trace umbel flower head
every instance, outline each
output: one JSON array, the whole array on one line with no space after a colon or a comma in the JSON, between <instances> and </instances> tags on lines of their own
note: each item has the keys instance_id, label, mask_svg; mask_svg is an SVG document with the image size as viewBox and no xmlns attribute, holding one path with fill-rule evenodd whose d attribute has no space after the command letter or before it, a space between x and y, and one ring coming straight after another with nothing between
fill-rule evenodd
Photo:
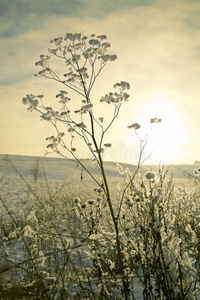
<instances>
[{"instance_id":1,"label":"umbel flower head","mask_svg":"<svg viewBox=\"0 0 200 300\"><path fill-rule=\"evenodd\" d=\"M140 128L141 126L137 123L135 123L128 126L129 129L135 129L136 130Z\"/></svg>"},{"instance_id":2,"label":"umbel flower head","mask_svg":"<svg viewBox=\"0 0 200 300\"><path fill-rule=\"evenodd\" d=\"M161 123L162 121L162 119L158 118L160 119L156 118L153 118L149 121L152 123Z\"/></svg>"},{"instance_id":3,"label":"umbel flower head","mask_svg":"<svg viewBox=\"0 0 200 300\"><path fill-rule=\"evenodd\" d=\"M130 89L130 86L128 82L122 81L120 83L116 83L114 86L115 89L119 89L119 92L110 92L100 99L100 102L105 102L109 104L111 103L114 104L121 103L123 101L128 101L128 99L130 96L128 93L124 92L126 89Z\"/></svg>"},{"instance_id":4,"label":"umbel flower head","mask_svg":"<svg viewBox=\"0 0 200 300\"><path fill-rule=\"evenodd\" d=\"M71 84L78 80L82 81L90 77L87 72L86 62L87 63L92 66L94 61L98 60L101 61L102 66L111 61L115 61L117 58L117 54L108 54L108 49L111 45L105 41L108 37L105 35L97 35L93 34L88 37L80 33L67 33L65 37L61 37L55 38L49 42L56 47L48 50L50 55L40 55L40 59L35 65L44 68L35 76L48 76L53 77L53 71L49 68L50 64L49 63L52 56L55 56L64 59L67 66L72 67L68 73L63 75L67 78L66 83ZM79 64L82 58L83 63Z\"/></svg>"},{"instance_id":5,"label":"umbel flower head","mask_svg":"<svg viewBox=\"0 0 200 300\"><path fill-rule=\"evenodd\" d=\"M200 174L200 168L198 169L194 169L193 172L194 176L198 177Z\"/></svg>"},{"instance_id":6,"label":"umbel flower head","mask_svg":"<svg viewBox=\"0 0 200 300\"><path fill-rule=\"evenodd\" d=\"M145 178L152 181L155 180L156 176L157 175L153 172L149 171L145 173Z\"/></svg>"}]
</instances>

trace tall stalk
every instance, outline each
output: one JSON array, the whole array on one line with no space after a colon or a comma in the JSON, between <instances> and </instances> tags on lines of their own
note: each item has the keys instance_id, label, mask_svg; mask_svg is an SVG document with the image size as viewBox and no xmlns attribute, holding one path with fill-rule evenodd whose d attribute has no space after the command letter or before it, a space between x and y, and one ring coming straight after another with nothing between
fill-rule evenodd
<instances>
[{"instance_id":1,"label":"tall stalk","mask_svg":"<svg viewBox=\"0 0 200 300\"><path fill-rule=\"evenodd\" d=\"M104 35L97 36L93 34L88 38L80 34L67 34L65 38L56 38L51 41L56 47L56 49L49 49L49 55L40 55L41 60L35 64L43 68L36 76L42 76L60 83L80 96L84 98L82 107L77 110L80 118L80 124L73 116L69 109L68 103L70 99L67 94L67 92L62 90L56 97L60 99L61 106L60 111L55 111L52 107L47 107L43 104L41 95L37 96L31 94L23 98L23 103L29 105L29 110L35 110L40 113L42 120L46 120L52 124L56 130L57 136L53 136L46 138L51 142L47 147L58 154L65 157L66 154L62 154L62 149L72 156L82 168L86 170L93 180L100 185L98 181L95 177L78 157L75 147L73 145L76 136L81 138L86 144L89 149L92 156L97 162L102 176L103 186L111 217L114 228L117 252L117 259L118 269L122 277L124 298L129 300L129 287L128 280L125 275L125 268L119 234L119 220L120 211L115 215L113 204L110 193L110 189L105 171L103 157L101 153L102 149L103 141L105 135L117 117L123 101L128 101L129 95L124 91L130 88L129 84L123 81L114 85L118 92L106 94L100 101L114 106L114 113L108 125L104 128L102 120L98 121L93 112L93 107L96 104L89 98L97 78L108 62L116 60L117 55L108 53L109 43L104 41L107 37ZM67 74L61 75L57 74L51 67L50 62L52 56L63 61L69 70ZM64 133L59 130L58 123L64 126L64 130L70 132L71 136L71 141L68 146L64 139ZM89 118L89 129L85 126L86 114ZM96 126L101 129L100 137L96 132ZM111 144L104 144L105 148L111 146ZM62 79L63 75L67 80Z\"/></svg>"}]
</instances>

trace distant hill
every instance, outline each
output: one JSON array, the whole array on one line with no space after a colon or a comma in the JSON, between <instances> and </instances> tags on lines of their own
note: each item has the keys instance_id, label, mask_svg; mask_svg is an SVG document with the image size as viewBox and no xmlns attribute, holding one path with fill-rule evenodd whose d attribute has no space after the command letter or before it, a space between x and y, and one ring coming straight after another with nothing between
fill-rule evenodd
<instances>
[{"instance_id":1,"label":"distant hill","mask_svg":"<svg viewBox=\"0 0 200 300\"><path fill-rule=\"evenodd\" d=\"M17 155L8 155L9 160L10 159L17 169L20 172L24 175L32 175L32 170L35 166L37 161L39 162L39 168L42 173L44 170L48 178L55 178L60 180L67 179L73 179L80 178L82 167L77 165L77 162L73 160L60 158L44 157L23 156ZM192 164L191 165L187 164L188 165L171 165L169 171L170 175L173 171L174 178L183 178L188 176L189 173L193 177L193 170L196 166ZM105 162L106 175L113 177L120 177L119 173L116 166L117 162ZM5 160L6 155L0 154L0 177L4 173L10 174L14 173L14 170L8 166ZM100 174L99 169L94 165L92 161L88 159L83 159L85 160L81 160L90 172L97 175ZM140 170L143 174L144 173L150 170L157 172L159 167L158 165L143 165ZM137 166L129 164L123 163L119 164L124 168L128 168L131 172L135 171Z\"/></svg>"}]
</instances>

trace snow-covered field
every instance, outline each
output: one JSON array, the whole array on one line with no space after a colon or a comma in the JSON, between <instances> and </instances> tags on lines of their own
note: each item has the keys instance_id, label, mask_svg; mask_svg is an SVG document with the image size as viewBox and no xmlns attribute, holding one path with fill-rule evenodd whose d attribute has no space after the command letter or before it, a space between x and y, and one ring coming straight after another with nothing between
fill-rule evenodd
<instances>
[{"instance_id":1,"label":"snow-covered field","mask_svg":"<svg viewBox=\"0 0 200 300\"><path fill-rule=\"evenodd\" d=\"M53 276L53 270L46 274L47 265L62 269L69 276L65 266L73 269L80 261L84 260L88 269L92 263L93 258L88 253L87 247L91 247L93 240L88 240L83 250L77 250L80 242L70 237L69 234L83 234L81 238L85 238L84 233L89 228L84 228L79 218L80 213L73 206L72 200L76 197L80 197L82 202L86 202L93 197L93 191L95 184L84 170L73 161L55 158L40 158L24 156L9 156L7 159L4 155L0 155L0 196L2 200L0 203L0 249L1 253L0 266L0 284L11 295L18 295L17 299L21 299L20 293L17 289L20 285L21 293L24 291L28 298L23 298L24 299L31 299L29 292L36 287L37 281L34 276L22 284L22 280L27 273L27 268L35 268L42 274L40 278L44 278L43 284L51 283L55 290L56 280ZM193 174L194 165L185 165L183 166L171 167L170 171L174 173L176 183L183 189L186 184L186 189L190 190L196 186L197 182L193 179L188 179L188 174ZM106 172L114 194L118 192L116 186L120 182L121 178L116 167L116 163L106 162ZM78 291L79 288L77 283L76 288L68 283L68 295L64 298L60 297L56 293L51 295L50 299L77 299ZM139 300L143 299L143 289L137 277L134 277L134 299ZM100 176L98 168L94 167L90 161L85 160L84 163L89 171L99 180ZM59 249L63 247L63 243L66 243L67 247L66 253L70 253L68 258L60 256ZM43 260L47 256L47 249L52 251L56 249L55 258ZM86 224L90 224L90 210L83 215L88 218ZM136 170L134 166L122 164L124 168L128 168L132 171ZM151 168L148 166L143 166L140 172L144 173ZM86 276L82 273L76 276L76 280L80 283L80 277ZM62 219L59 227L55 230L54 226L59 224L57 217ZM33 256L37 257L36 262L29 264ZM73 224L71 231L65 229L69 224ZM92 280L83 278L83 282L89 282L93 285ZM151 169L157 171L158 166L152 166ZM64 237L58 238L58 234L62 233ZM15 290L12 290L13 286L13 282L16 283ZM42 219L42 225L39 229L39 223ZM61 279L65 280L64 275L60 275ZM57 236L56 238L52 238L53 234ZM33 274L37 271L30 270ZM44 243L44 247L42 239L46 239ZM84 297L81 299L92 299Z\"/></svg>"},{"instance_id":2,"label":"snow-covered field","mask_svg":"<svg viewBox=\"0 0 200 300\"><path fill-rule=\"evenodd\" d=\"M45 157L22 156L16 155L9 155L8 157L13 163L16 167L19 172L26 176L32 176L37 160L39 163L39 169L40 175L45 172L48 179L59 180L74 180L80 181L81 167L78 167L76 162L72 160L59 158ZM175 165L170 167L170 172L172 172L175 178L183 179L187 179L188 175L189 174L193 175L193 169L200 166L191 165ZM9 164L5 162L6 155L0 154L0 178L6 174L6 176L17 176L13 168L11 168ZM107 175L113 177L120 177L120 176L116 167L116 162L105 162L106 172ZM90 160L82 160L84 164L92 174L99 174L98 168L96 168ZM153 166L145 165L141 167L141 171L144 173L150 169L154 171L158 170L158 166ZM129 168L133 172L136 168L135 166L130 164L120 163L124 168Z\"/></svg>"}]
</instances>

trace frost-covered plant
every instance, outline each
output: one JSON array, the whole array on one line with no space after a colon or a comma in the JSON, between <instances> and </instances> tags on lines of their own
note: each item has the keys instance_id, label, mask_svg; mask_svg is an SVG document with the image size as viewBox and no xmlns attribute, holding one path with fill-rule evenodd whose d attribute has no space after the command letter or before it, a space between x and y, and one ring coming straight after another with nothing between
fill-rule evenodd
<instances>
[{"instance_id":1,"label":"frost-covered plant","mask_svg":"<svg viewBox=\"0 0 200 300\"><path fill-rule=\"evenodd\" d=\"M21 192L18 200L26 204L23 213L23 222L19 222L22 213L6 205L6 196L2 192L5 186L2 179L0 200L12 224L9 228L10 233L1 230L0 255L0 275L6 268L11 269L11 277L7 284L1 285L0 294L1 299L11 298L44 299L119 299L124 298L115 234L112 221L104 190L98 186L94 186L90 194L82 192L79 185L68 194L66 184L58 185L42 185L41 176L36 182L31 174L24 179L27 183L21 186ZM114 204L116 212L123 196L123 200L118 218L119 237L125 277L128 283L128 294L131 299L199 299L200 289L200 266L199 262L200 240L200 202L198 186L194 184L195 190L189 191L185 188L175 187L172 176L168 176L163 166L156 171L156 167L142 173L142 168L136 176L130 170L118 165L119 170L125 183L117 184L117 193ZM137 288L139 283L140 294ZM111 190L113 196L115 191Z\"/></svg>"},{"instance_id":2,"label":"frost-covered plant","mask_svg":"<svg viewBox=\"0 0 200 300\"><path fill-rule=\"evenodd\" d=\"M113 114L110 121L106 124L103 116L96 116L95 111L96 103L90 96L97 78L108 62L116 61L117 55L108 52L110 45L107 41L107 35L98 35L93 34L88 37L79 33L73 34L69 33L64 37L54 38L51 42L55 47L49 50L48 55L41 55L39 60L35 65L42 68L36 76L41 76L55 81L61 84L64 88L55 96L59 101L59 107L49 107L44 104L43 95L38 95L28 94L23 99L23 104L28 105L28 111L37 111L40 115L41 120L49 121L54 127L57 133L46 138L50 142L47 146L48 149L55 152L60 155L65 157L69 155L74 158L103 190L109 209L115 234L116 246L116 253L118 268L118 272L121 276L123 284L123 292L127 300L129 296L128 285L125 274L125 268L122 257L122 252L119 235L119 228L117 214L114 209L113 202L111 198L110 191L104 167L103 156L104 150L113 146L109 143L104 141L104 137L118 115L122 102L129 100L129 95L126 91L131 88L128 82L122 81L114 85L116 92L110 92L101 98L99 102L104 102L113 106ZM101 174L101 180L97 180L93 174L92 175L79 158L78 150L76 144L77 137L79 137L85 144L96 165L100 170ZM68 93L69 89L80 97L80 104L73 112L70 107L71 99ZM60 74L59 69L52 65L55 60L62 62L67 70L64 74Z\"/></svg>"},{"instance_id":3,"label":"frost-covered plant","mask_svg":"<svg viewBox=\"0 0 200 300\"><path fill-rule=\"evenodd\" d=\"M155 172L149 171L144 174L139 175L131 183L126 191L126 205L122 207L123 217L121 222L124 234L124 247L129 268L140 280L144 289L144 299L198 299L199 295L199 236L198 232L199 224L199 199L193 191L189 193L181 189L175 189L172 177L166 178L166 172L164 172L164 168L160 168L157 176ZM124 170L124 173L130 172Z\"/></svg>"},{"instance_id":4,"label":"frost-covered plant","mask_svg":"<svg viewBox=\"0 0 200 300\"><path fill-rule=\"evenodd\" d=\"M137 123L127 126L135 132L139 140L139 158L135 173L118 165L118 169L124 183L117 185L117 196L113 196L105 171L103 156L104 151L112 146L110 142L105 140L106 134L119 114L122 103L130 99L127 91L130 87L129 83L122 81L114 85L115 92L109 92L98 101L101 103L110 104L113 114L110 120L106 121L104 116L98 115L97 102L93 99L92 94L97 78L107 64L117 59L117 55L108 52L110 46L105 35L92 35L88 37L76 33L53 39L54 48L49 49L48 55L41 55L36 65L42 68L35 77L43 77L61 84L63 88L54 96L58 100L53 107L46 105L43 95L28 94L22 100L29 110L38 112L42 121L47 121L54 127L55 133L47 138L47 151L54 152L63 157L73 158L81 167L81 180L85 170L96 185L91 196L76 195L70 198L48 188L48 193L41 194L26 181L27 191L36 200L26 219L27 224L19 229L15 223L20 239L24 244L29 267L31 271L29 278L33 281L36 277L40 279L43 296L49 299L70 299L74 298L97 299L134 299L134 280L138 278L143 288L143 299L197 299L199 290L199 245L200 241L199 198L196 192L189 192L175 189L172 176L167 180L167 174L161 166L157 173L151 170L144 174L140 173L141 164L145 161L144 152L149 137L142 139L137 132L141 126ZM76 140L82 141L95 165L99 168L101 177L93 175L81 159L81 152ZM38 165L32 173L36 186L38 182ZM149 121L153 124L161 123L161 119L154 118ZM194 174L196 180L199 175L199 169L195 169ZM62 63L66 70L64 74L59 70ZM76 102L70 99L76 96Z\"/></svg>"}]
</instances>

